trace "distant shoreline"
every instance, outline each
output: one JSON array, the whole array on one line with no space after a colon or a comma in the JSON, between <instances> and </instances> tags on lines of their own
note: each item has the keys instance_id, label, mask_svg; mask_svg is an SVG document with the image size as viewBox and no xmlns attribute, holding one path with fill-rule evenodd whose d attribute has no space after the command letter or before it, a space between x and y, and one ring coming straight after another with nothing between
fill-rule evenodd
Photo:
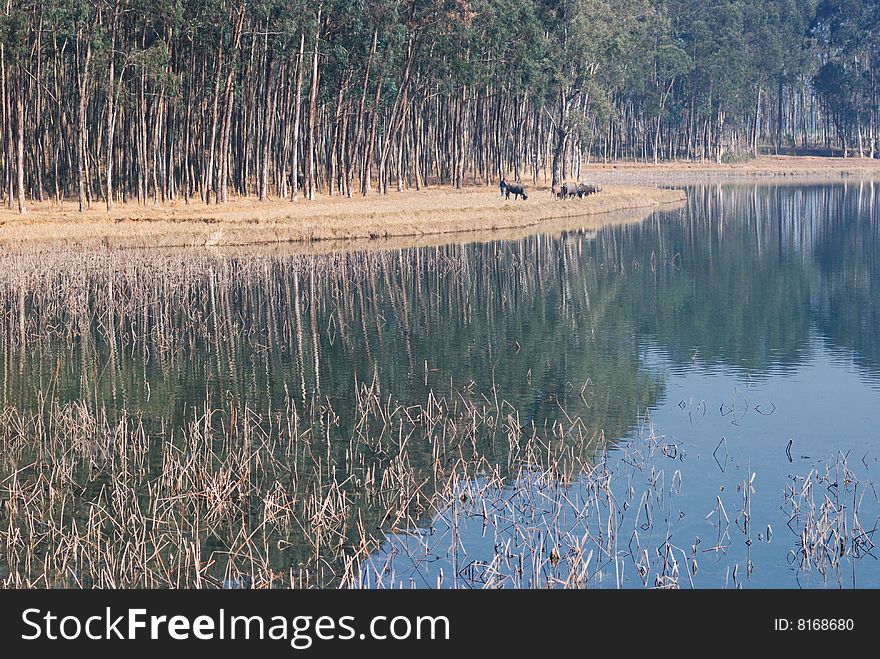
<instances>
[{"instance_id":1,"label":"distant shoreline","mask_svg":"<svg viewBox=\"0 0 880 659\"><path fill-rule=\"evenodd\" d=\"M155 207L120 203L108 214L99 200L87 212L79 213L73 200L60 206L54 202L32 203L26 216L5 208L0 211L0 245L7 248L26 245L65 246L102 244L114 247L224 247L294 243L314 247L314 251L370 248L496 239L580 228L588 230L620 222L612 215L625 213L627 222L638 221L657 207L683 203L684 191L665 187L720 183L753 182L791 183L880 180L880 160L807 156L763 156L735 163L691 162L644 163L623 161L585 164L580 178L598 180L604 187L602 193L582 199L555 200L546 184L531 185L526 179L529 200L504 200L495 186L471 186L458 190L446 185L379 195L345 197L320 195L313 201L272 200L260 202L253 198L237 198L220 205L206 205L197 200L187 204L180 200Z\"/></svg>"},{"instance_id":2,"label":"distant shoreline","mask_svg":"<svg viewBox=\"0 0 880 659\"><path fill-rule=\"evenodd\" d=\"M56 205L33 203L28 213L22 216L11 210L0 211L0 245L6 247L43 245L66 246L103 244L113 247L224 247L283 243L351 245L355 249L404 237L412 247L424 236L436 245L438 236L450 237L448 242L460 242L455 236L473 240L499 238L512 231L536 233L565 228L594 229L614 221L613 214L624 214L629 222L641 219L657 207L684 202L684 191L608 184L600 193L581 199L555 200L546 188L527 185L529 200L504 200L496 187L470 187L459 190L446 186L354 198L320 196L312 201L235 199L225 204L208 206L198 201L187 205L181 201L156 207L120 204L108 214L98 202L85 213L79 213L75 202Z\"/></svg>"},{"instance_id":3,"label":"distant shoreline","mask_svg":"<svg viewBox=\"0 0 880 659\"><path fill-rule=\"evenodd\" d=\"M711 182L762 181L777 183L801 183L812 181L880 180L880 159L852 157L794 156L785 155L775 156L764 155L756 158L729 163L717 163L709 161L680 161L653 163L618 161L605 163L593 162L586 165L589 176L603 183L624 182L633 185L691 185Z\"/></svg>"}]
</instances>

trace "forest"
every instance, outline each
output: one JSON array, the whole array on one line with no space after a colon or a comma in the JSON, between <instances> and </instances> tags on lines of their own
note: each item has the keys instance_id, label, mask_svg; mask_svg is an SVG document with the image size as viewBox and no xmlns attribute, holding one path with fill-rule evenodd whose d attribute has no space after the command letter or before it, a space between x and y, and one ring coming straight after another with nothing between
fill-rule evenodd
<instances>
[{"instance_id":1,"label":"forest","mask_svg":"<svg viewBox=\"0 0 880 659\"><path fill-rule=\"evenodd\" d=\"M318 194L363 195L440 184L456 186L510 179L553 183L580 176L591 162L623 159L654 162L682 159L728 162L770 152L819 150L848 157L880 157L877 66L880 62L880 0L94 0L7 0L0 16L0 171L4 206L26 213L30 201L70 200L80 208L121 203L160 204L174 200L222 203L233 197L312 199Z\"/></svg>"}]
</instances>

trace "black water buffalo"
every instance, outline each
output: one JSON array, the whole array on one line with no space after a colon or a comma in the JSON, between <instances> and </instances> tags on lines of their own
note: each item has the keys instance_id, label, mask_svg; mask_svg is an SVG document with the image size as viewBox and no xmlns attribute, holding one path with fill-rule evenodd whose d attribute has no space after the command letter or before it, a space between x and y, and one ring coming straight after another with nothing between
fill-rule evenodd
<instances>
[{"instance_id":1,"label":"black water buffalo","mask_svg":"<svg viewBox=\"0 0 880 659\"><path fill-rule=\"evenodd\" d=\"M563 183L557 192L554 187L553 190L558 199L565 199L574 196L578 194L578 186L573 183Z\"/></svg>"},{"instance_id":2,"label":"black water buffalo","mask_svg":"<svg viewBox=\"0 0 880 659\"><path fill-rule=\"evenodd\" d=\"M578 184L576 189L576 193L579 198L600 192L602 187L593 181L586 181Z\"/></svg>"},{"instance_id":3,"label":"black water buffalo","mask_svg":"<svg viewBox=\"0 0 880 659\"><path fill-rule=\"evenodd\" d=\"M502 195L508 200L513 193L515 200L521 196L523 200L527 200L528 196L522 184L520 183L510 183L502 178L500 185Z\"/></svg>"},{"instance_id":4,"label":"black water buffalo","mask_svg":"<svg viewBox=\"0 0 880 659\"><path fill-rule=\"evenodd\" d=\"M305 178L302 172L298 172L296 175L297 188L300 190L303 190L305 186ZM287 176L287 183L292 190L294 182L294 176L293 172L289 172Z\"/></svg>"}]
</instances>

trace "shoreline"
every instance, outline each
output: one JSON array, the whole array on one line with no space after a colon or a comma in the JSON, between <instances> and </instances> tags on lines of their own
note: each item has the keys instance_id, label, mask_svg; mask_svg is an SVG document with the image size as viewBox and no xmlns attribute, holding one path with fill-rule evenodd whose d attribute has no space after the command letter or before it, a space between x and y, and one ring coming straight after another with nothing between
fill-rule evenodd
<instances>
[{"instance_id":1,"label":"shoreline","mask_svg":"<svg viewBox=\"0 0 880 659\"><path fill-rule=\"evenodd\" d=\"M803 156L765 156L736 163L688 162L647 163L623 161L586 164L581 179L594 179L603 185L603 192L583 199L556 200L551 196L548 184L528 185L529 200L503 200L495 186L474 186L458 189L444 185L379 195L345 197L320 195L315 201L260 200L240 197L220 206L174 201L157 207L122 204L108 213L99 201L82 214L70 200L60 205L53 202L31 203L27 214L21 216L14 210L0 209L0 246L7 248L31 246L61 247L102 245L121 248L190 247L234 247L288 244L307 251L324 252L351 249L381 249L517 238L532 234L597 229L606 225L641 221L657 209L679 205L686 199L682 186L718 183L747 183L790 184L880 181L880 159Z\"/></svg>"},{"instance_id":2,"label":"shoreline","mask_svg":"<svg viewBox=\"0 0 880 659\"><path fill-rule=\"evenodd\" d=\"M663 162L657 164L631 161L597 162L585 164L589 176L604 184L624 181L633 185L697 185L709 183L743 183L801 184L812 182L823 183L880 180L880 159L812 156L762 155L757 158L722 164L706 161L685 161Z\"/></svg>"},{"instance_id":3,"label":"shoreline","mask_svg":"<svg viewBox=\"0 0 880 659\"><path fill-rule=\"evenodd\" d=\"M397 241L412 247L425 240L432 244L499 239L509 235L596 229L610 223L641 221L657 208L682 204L686 198L683 190L617 185L606 186L601 193L582 199L554 200L547 188L531 187L528 201L503 200L495 187L473 187L460 190L439 187L354 198L321 196L313 201L306 201L235 199L221 206L177 203L154 207L123 205L110 212L95 207L80 214L72 203L67 203L61 208L35 204L24 216L8 210L0 212L0 247L103 245L113 247L234 247L288 243L319 247L318 251L381 246L388 248Z\"/></svg>"}]
</instances>

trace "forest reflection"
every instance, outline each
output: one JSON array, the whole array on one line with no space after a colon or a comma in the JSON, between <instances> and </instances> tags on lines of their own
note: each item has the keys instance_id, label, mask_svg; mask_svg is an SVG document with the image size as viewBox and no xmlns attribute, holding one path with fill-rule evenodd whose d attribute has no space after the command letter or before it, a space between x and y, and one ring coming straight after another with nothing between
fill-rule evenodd
<instances>
[{"instance_id":1,"label":"forest reflection","mask_svg":"<svg viewBox=\"0 0 880 659\"><path fill-rule=\"evenodd\" d=\"M558 237L536 236L513 243L481 243L387 252L308 256L273 253L43 254L36 265L24 254L3 255L3 404L28 407L38 405L38 394L140 410L144 416L182 422L190 408L219 407L230 398L260 411L283 405L285 398L351 400L354 383L378 380L384 393L399 401L421 401L428 393L465 387L507 401L537 425L561 416L560 406L609 438L622 437L635 422L638 411L656 404L664 394L664 374L645 365L643 350L649 345L661 348L672 364L699 363L734 368L758 377L763 371L796 367L807 357L812 326L829 345L849 352L860 366L876 373L880 351L875 257L878 238L876 184L814 186L717 186L691 190L686 209L656 214L644 223Z\"/></svg>"},{"instance_id":2,"label":"forest reflection","mask_svg":"<svg viewBox=\"0 0 880 659\"><path fill-rule=\"evenodd\" d=\"M875 254L878 241L877 186L865 183L812 186L718 186L692 189L684 209L656 214L642 223L518 240L331 255L290 254L280 250L231 252L7 251L0 256L2 414L0 418L0 478L41 493L46 472L66 503L49 498L36 514L60 526L37 536L31 528L0 528L0 536L31 538L35 552L49 556L82 528L103 529L84 520L105 510L106 487L127 485L112 496L139 511L165 506L176 519L148 543L157 562L196 544L216 561L200 571L182 566L173 583L225 582L232 573L252 581L289 565L307 570L298 585L335 583L353 549L364 546L363 529L384 529L393 513L403 526L420 524L431 517L432 488L460 465L470 475L490 464L511 467L517 434L556 443L587 458L633 433L643 413L663 403L670 370L698 365L755 377L791 370L809 360L817 340L855 362L870 380L880 374ZM0 567L18 578L68 585L69 572L10 553ZM171 585L171 580L134 572L84 574L105 558L83 560L76 583ZM238 537L255 537L255 528L273 538L259 570L232 551ZM334 496L343 501L330 537L322 512ZM192 459L201 471L184 485L168 469L189 475ZM333 533L344 538L327 557L322 552ZM395 491L384 485L405 472L407 485ZM214 482L235 482L215 501ZM280 509L291 521L266 526ZM215 556L227 551L236 570ZM106 524L118 523L108 506Z\"/></svg>"}]
</instances>

